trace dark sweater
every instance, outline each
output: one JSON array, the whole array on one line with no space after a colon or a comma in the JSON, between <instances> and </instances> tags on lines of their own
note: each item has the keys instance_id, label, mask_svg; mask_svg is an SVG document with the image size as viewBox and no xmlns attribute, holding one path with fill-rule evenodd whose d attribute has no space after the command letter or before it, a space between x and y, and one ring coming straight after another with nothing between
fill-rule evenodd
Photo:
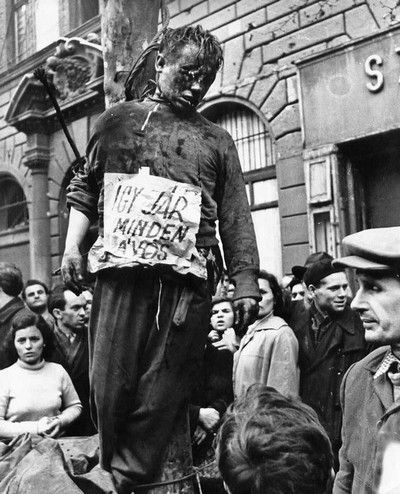
<instances>
[{"instance_id":1,"label":"dark sweater","mask_svg":"<svg viewBox=\"0 0 400 494\"><path fill-rule=\"evenodd\" d=\"M223 246L225 259L230 277L236 284L236 298L249 296L259 298L257 279L258 259L256 241L239 160L234 143L229 133L212 123L196 112L184 117L172 111L167 104L148 99L142 102L132 101L119 104L103 113L97 122L87 150L88 162L72 179L68 193L68 204L84 214L91 220L99 218L99 235L103 234L104 173L137 173L140 167L149 167L151 174L202 187L201 219L196 241L197 247L210 247L219 244L216 235L216 221L219 220L219 230Z\"/></svg>"},{"instance_id":2,"label":"dark sweater","mask_svg":"<svg viewBox=\"0 0 400 494\"><path fill-rule=\"evenodd\" d=\"M25 304L19 297L15 297L0 309L0 369L3 369L11 365L15 362L15 356L8 355L6 348L6 341L11 327L11 323L15 315L22 310L25 309Z\"/></svg>"}]
</instances>

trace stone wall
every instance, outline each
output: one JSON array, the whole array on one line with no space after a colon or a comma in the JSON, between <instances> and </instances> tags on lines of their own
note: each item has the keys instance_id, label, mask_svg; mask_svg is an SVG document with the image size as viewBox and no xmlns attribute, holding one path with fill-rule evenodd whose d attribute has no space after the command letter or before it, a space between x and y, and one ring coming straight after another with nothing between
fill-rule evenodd
<instances>
[{"instance_id":1,"label":"stone wall","mask_svg":"<svg viewBox=\"0 0 400 494\"><path fill-rule=\"evenodd\" d=\"M223 95L230 95L248 100L261 110L269 123L276 147L283 257L283 272L289 272L292 265L302 263L309 252L307 218L307 210L302 153L303 149L295 62L314 53L319 52L380 30L400 18L400 9L388 9L393 2L385 2L389 7L384 8L379 0L238 0L175 0L169 3L171 18L170 27L176 27L188 24L200 24L213 32L223 44L225 59L223 68L207 96L208 101Z\"/></svg>"},{"instance_id":2,"label":"stone wall","mask_svg":"<svg viewBox=\"0 0 400 494\"><path fill-rule=\"evenodd\" d=\"M307 221L307 212L302 153L303 149L295 62L311 54L319 52L380 30L399 20L400 9L389 9L395 4L395 0L304 0L174 0L168 3L171 16L171 27L199 23L214 33L224 45L225 63L207 97L209 101L217 100L221 95L229 95L250 102L262 112L269 124L276 148L280 214L283 250L283 271L288 272L293 264L302 263L309 252ZM10 171L23 186L28 200L30 196L30 181L29 170L22 165L22 159L25 136L5 124L3 117L12 93L19 80L8 78L0 90L0 173ZM53 263L57 265L59 252L59 233L55 227L58 220L56 211L61 177L56 158L53 160L49 184ZM0 77L8 77L6 73L16 68L10 64L7 72L5 63L8 58L11 64L9 46L5 40L10 17L10 0L0 0ZM60 34L65 35L68 30L69 16L68 0L58 0L60 9ZM86 132L76 133L86 138Z\"/></svg>"}]
</instances>

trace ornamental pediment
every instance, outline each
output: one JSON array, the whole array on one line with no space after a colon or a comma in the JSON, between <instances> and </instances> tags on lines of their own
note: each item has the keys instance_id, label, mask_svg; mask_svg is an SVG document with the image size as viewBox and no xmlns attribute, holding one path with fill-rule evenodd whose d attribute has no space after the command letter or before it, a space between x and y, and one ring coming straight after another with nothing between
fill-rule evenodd
<instances>
[{"instance_id":1,"label":"ornamental pediment","mask_svg":"<svg viewBox=\"0 0 400 494\"><path fill-rule=\"evenodd\" d=\"M54 54L48 58L43 65L45 69L49 83L53 85L54 91L65 118L69 120L77 118L94 99L103 98L103 59L101 45L96 42L90 41L80 38L63 38L58 40ZM7 123L26 133L42 131L49 132L57 125L54 108L44 86L34 77L33 72L27 74L22 78L11 99L5 117Z\"/></svg>"}]
</instances>

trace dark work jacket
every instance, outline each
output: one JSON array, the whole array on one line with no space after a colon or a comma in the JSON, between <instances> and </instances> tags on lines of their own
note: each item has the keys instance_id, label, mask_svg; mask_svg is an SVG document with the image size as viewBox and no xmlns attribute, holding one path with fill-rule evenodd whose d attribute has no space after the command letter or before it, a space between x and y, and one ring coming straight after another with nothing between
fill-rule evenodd
<instances>
[{"instance_id":1,"label":"dark work jacket","mask_svg":"<svg viewBox=\"0 0 400 494\"><path fill-rule=\"evenodd\" d=\"M211 342L208 341L204 355L203 366L200 377L192 391L191 402L189 409L190 422L191 432L193 433L197 424L200 408L213 408L219 412L221 419L229 404L233 403L233 387L232 380L233 354L228 350L219 350L213 346Z\"/></svg>"},{"instance_id":2,"label":"dark work jacket","mask_svg":"<svg viewBox=\"0 0 400 494\"><path fill-rule=\"evenodd\" d=\"M89 399L90 394L89 381L89 368L88 345L88 337L85 335L74 359L72 365L68 365L63 344L64 342L56 337L54 339L55 350L48 360L54 362L61 364L66 370L70 376L73 384L81 401L83 409L81 415L74 423L70 425L66 431L66 435L71 436L83 436L95 434L96 431L90 416Z\"/></svg>"},{"instance_id":3,"label":"dark work jacket","mask_svg":"<svg viewBox=\"0 0 400 494\"><path fill-rule=\"evenodd\" d=\"M165 101L146 99L142 101L129 101L114 106L103 113L96 122L87 150L88 162L76 172L68 188L67 200L68 204L83 213L91 220L98 217L99 235L103 236L104 192L104 177L106 173L134 174L143 166L153 175L201 187L202 193L200 225L196 238L196 247L205 248L217 246L216 225L218 219L218 228L223 247L225 260L230 278L235 284L235 298L250 297L260 299L257 278L259 264L256 240L244 182L236 147L228 132L208 120L195 110L186 116L173 111Z\"/></svg>"},{"instance_id":4,"label":"dark work jacket","mask_svg":"<svg viewBox=\"0 0 400 494\"><path fill-rule=\"evenodd\" d=\"M6 343L7 336L10 330L12 320L17 313L25 308L25 303L18 297L16 297L11 300L4 306L0 310L0 369L3 369L11 365L15 362L15 356L10 357L7 352L5 343Z\"/></svg>"},{"instance_id":5,"label":"dark work jacket","mask_svg":"<svg viewBox=\"0 0 400 494\"><path fill-rule=\"evenodd\" d=\"M199 378L193 388L189 408L190 431L192 436L197 426L200 408L212 408L218 410L221 420L227 408L233 401L233 386L232 379L233 355L231 351L227 350L218 350L208 340L205 351ZM211 447L214 436L210 432L204 442L199 445L193 444L192 451L194 464L199 465L205 460Z\"/></svg>"},{"instance_id":6,"label":"dark work jacket","mask_svg":"<svg viewBox=\"0 0 400 494\"><path fill-rule=\"evenodd\" d=\"M301 301L292 305L291 317L289 325L295 333L299 343L300 393L302 400L316 411L331 440L336 460L341 443L341 422L340 387L343 376L349 367L354 363L362 359L367 353L362 323L357 313L348 307L337 317L329 327L326 333L315 347L313 333L311 326L311 309L305 307Z\"/></svg>"}]
</instances>

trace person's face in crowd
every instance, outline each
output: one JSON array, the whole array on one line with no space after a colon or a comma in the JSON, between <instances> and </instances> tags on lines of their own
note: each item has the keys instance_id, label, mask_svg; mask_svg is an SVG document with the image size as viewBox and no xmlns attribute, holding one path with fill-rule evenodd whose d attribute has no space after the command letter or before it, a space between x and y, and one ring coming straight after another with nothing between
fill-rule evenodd
<instances>
[{"instance_id":1,"label":"person's face in crowd","mask_svg":"<svg viewBox=\"0 0 400 494\"><path fill-rule=\"evenodd\" d=\"M302 283L295 284L292 288L291 292L292 300L296 301L297 300L302 300L304 297L305 293L305 289Z\"/></svg>"},{"instance_id":2,"label":"person's face in crowd","mask_svg":"<svg viewBox=\"0 0 400 494\"><path fill-rule=\"evenodd\" d=\"M44 340L41 332L35 325L16 331L14 339L14 345L20 360L26 364L33 365L41 361L44 347Z\"/></svg>"},{"instance_id":3,"label":"person's face in crowd","mask_svg":"<svg viewBox=\"0 0 400 494\"><path fill-rule=\"evenodd\" d=\"M82 293L86 301L86 305L85 309L86 315L86 324L89 320L89 319L91 311L93 297L92 293L88 290L84 290Z\"/></svg>"},{"instance_id":4,"label":"person's face in crowd","mask_svg":"<svg viewBox=\"0 0 400 494\"><path fill-rule=\"evenodd\" d=\"M229 298L233 298L234 296L235 289L235 285L233 283L229 283L227 291L227 297Z\"/></svg>"},{"instance_id":5,"label":"person's face in crowd","mask_svg":"<svg viewBox=\"0 0 400 494\"><path fill-rule=\"evenodd\" d=\"M309 287L316 305L322 312L333 313L339 313L344 311L346 306L348 294L348 281L345 272L337 272L339 273L334 273L322 279L317 287L311 285Z\"/></svg>"},{"instance_id":6,"label":"person's face in crowd","mask_svg":"<svg viewBox=\"0 0 400 494\"><path fill-rule=\"evenodd\" d=\"M211 317L210 322L213 329L219 331L224 331L229 328L233 327L234 317L234 313L232 307L230 303L226 301L217 303L212 307L211 313Z\"/></svg>"},{"instance_id":7,"label":"person's face in crowd","mask_svg":"<svg viewBox=\"0 0 400 494\"><path fill-rule=\"evenodd\" d=\"M59 321L61 325L63 325L70 330L74 332L78 332L84 328L86 320L86 301L83 295L81 294L78 296L71 291L67 289L64 293L65 300L66 302L64 311L57 309L54 310L56 317Z\"/></svg>"},{"instance_id":8,"label":"person's face in crowd","mask_svg":"<svg viewBox=\"0 0 400 494\"><path fill-rule=\"evenodd\" d=\"M359 288L350 306L358 312L362 321L365 331L365 339L369 342L376 342L382 344L397 345L400 349L400 280L388 273L379 275L365 272L357 273Z\"/></svg>"},{"instance_id":9,"label":"person's face in crowd","mask_svg":"<svg viewBox=\"0 0 400 494\"><path fill-rule=\"evenodd\" d=\"M262 298L259 302L259 306L258 319L260 319L264 317L268 314L272 312L274 307L274 297L268 280L263 279L259 277L258 282L260 294Z\"/></svg>"},{"instance_id":10,"label":"person's face in crowd","mask_svg":"<svg viewBox=\"0 0 400 494\"><path fill-rule=\"evenodd\" d=\"M160 94L168 100L175 109L181 112L186 113L193 111L202 100L215 78L215 71L210 64L200 56L198 47L194 44L188 44L183 46L175 54L158 54L156 62L156 70L158 73L158 85L157 94Z\"/></svg>"},{"instance_id":11,"label":"person's face in crowd","mask_svg":"<svg viewBox=\"0 0 400 494\"><path fill-rule=\"evenodd\" d=\"M48 296L43 286L39 284L33 284L35 285L28 286L25 290L25 298L27 306L35 313L44 311L47 308Z\"/></svg>"}]
</instances>

